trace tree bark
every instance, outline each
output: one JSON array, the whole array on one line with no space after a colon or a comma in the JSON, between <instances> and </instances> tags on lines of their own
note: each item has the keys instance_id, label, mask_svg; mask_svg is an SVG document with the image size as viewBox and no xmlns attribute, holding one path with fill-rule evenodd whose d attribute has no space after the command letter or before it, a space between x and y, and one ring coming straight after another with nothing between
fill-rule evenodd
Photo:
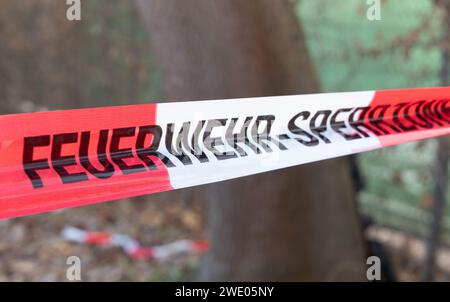
<instances>
[{"instance_id":1,"label":"tree bark","mask_svg":"<svg viewBox=\"0 0 450 302\"><path fill-rule=\"evenodd\" d=\"M209 234L212 249L205 257L201 272L201 279L226 281L231 280L255 281L266 280L362 280L365 276L363 244L347 159L337 159L233 180L201 187L199 196L204 199L208 208ZM166 98L174 101L263 96L317 92L319 88L305 43L305 39L297 20L291 1L283 0L223 0L219 1L207 0L184 1L168 0L137 0L137 4L149 33L157 63L162 73L162 82Z\"/></svg>"}]
</instances>

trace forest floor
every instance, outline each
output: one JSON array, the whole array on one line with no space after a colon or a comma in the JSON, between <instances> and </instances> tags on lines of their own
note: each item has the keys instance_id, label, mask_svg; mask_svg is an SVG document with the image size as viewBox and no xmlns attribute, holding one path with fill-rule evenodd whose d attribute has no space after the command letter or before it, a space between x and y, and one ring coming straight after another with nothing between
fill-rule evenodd
<instances>
[{"instance_id":1,"label":"forest floor","mask_svg":"<svg viewBox=\"0 0 450 302\"><path fill-rule=\"evenodd\" d=\"M177 200L169 201L148 200L148 198L138 198L82 207L26 217L0 221L0 281L67 281L66 272L68 267L66 263L68 256L78 256L81 260L81 277L83 281L161 281L192 280L195 276L195 270L198 266L200 255L179 255L162 261L136 260L131 259L119 248L103 246L91 246L64 241L60 233L65 226L72 226L91 231L102 231L126 234L136 239L143 245L154 245L168 243L180 239L204 239L202 218L200 205L193 203L186 204ZM176 200L177 194L171 194Z\"/></svg>"},{"instance_id":2,"label":"forest floor","mask_svg":"<svg viewBox=\"0 0 450 302\"><path fill-rule=\"evenodd\" d=\"M368 231L367 237L382 244L388 251L398 281L409 282L414 282L421 281L424 266L426 250L426 241L416 236L401 231L383 227L373 226ZM450 247L446 246L441 246L437 253L436 262L436 272L434 281L444 281L448 282L450 279Z\"/></svg>"},{"instance_id":3,"label":"forest floor","mask_svg":"<svg viewBox=\"0 0 450 302\"><path fill-rule=\"evenodd\" d=\"M174 281L195 280L201 256L197 254L178 255L162 261L150 260L134 260L129 257L119 248L103 246L92 246L65 241L60 233L64 227L71 226L87 230L126 234L136 239L143 245L155 245L167 243L180 239L205 239L202 205L197 201L185 203L176 192L169 195L172 200L160 200L156 197L143 197L64 210L26 217L0 221L0 281L67 281L66 274L68 266L66 262L69 256L78 256L81 260L81 277L83 281ZM367 233L368 237L383 244L389 252L398 281L419 281L422 274L426 244L424 240L404 232L377 226L371 226ZM438 251L437 264L438 268L436 281L450 281L450 248L443 247Z\"/></svg>"}]
</instances>

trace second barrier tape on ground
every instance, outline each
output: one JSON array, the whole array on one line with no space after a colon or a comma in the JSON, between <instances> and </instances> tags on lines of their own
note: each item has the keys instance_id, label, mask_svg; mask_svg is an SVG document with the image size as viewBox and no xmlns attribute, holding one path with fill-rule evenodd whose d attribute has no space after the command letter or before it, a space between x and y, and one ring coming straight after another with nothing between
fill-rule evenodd
<instances>
[{"instance_id":1,"label":"second barrier tape on ground","mask_svg":"<svg viewBox=\"0 0 450 302\"><path fill-rule=\"evenodd\" d=\"M152 193L216 182L335 157L362 152L406 142L450 134L450 87L413 89L317 94L137 105L6 115L0 116L0 218L8 218Z\"/></svg>"},{"instance_id":2,"label":"second barrier tape on ground","mask_svg":"<svg viewBox=\"0 0 450 302\"><path fill-rule=\"evenodd\" d=\"M85 231L74 227L66 227L62 230L61 234L64 239L69 241L92 245L119 247L129 256L133 259L138 260L166 260L170 257L185 253L198 253L208 251L208 242L203 240L193 240L183 239L159 245L151 246L143 246L136 240L127 235L114 233Z\"/></svg>"}]
</instances>

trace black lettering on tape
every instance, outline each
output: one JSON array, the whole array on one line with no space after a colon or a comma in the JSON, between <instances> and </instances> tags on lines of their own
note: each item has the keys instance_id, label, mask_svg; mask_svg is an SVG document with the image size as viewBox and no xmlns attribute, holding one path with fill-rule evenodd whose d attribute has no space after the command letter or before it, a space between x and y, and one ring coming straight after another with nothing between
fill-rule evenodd
<instances>
[{"instance_id":1,"label":"black lettering on tape","mask_svg":"<svg viewBox=\"0 0 450 302\"><path fill-rule=\"evenodd\" d=\"M123 174L130 174L135 173L142 172L146 171L145 166L142 164L129 165L123 160L126 159L134 158L131 148L120 148L120 142L122 138L131 137L135 137L135 131L136 127L130 127L126 128L119 128L113 129L110 148L110 155L113 162L119 167Z\"/></svg>"},{"instance_id":2,"label":"black lettering on tape","mask_svg":"<svg viewBox=\"0 0 450 302\"><path fill-rule=\"evenodd\" d=\"M99 170L93 165L91 163L89 159L89 153L88 153L90 142L90 132L88 131L82 132L80 140L79 153L80 158L79 159L82 166L91 174L96 177L101 179L105 179L109 178L114 175L115 169L113 165L107 158L107 153L106 149L108 140L109 130L101 130L99 136L97 148L97 156L99 163L103 166L103 170Z\"/></svg>"},{"instance_id":3,"label":"black lettering on tape","mask_svg":"<svg viewBox=\"0 0 450 302\"><path fill-rule=\"evenodd\" d=\"M61 178L61 179L64 184L68 184L83 181L87 181L88 177L85 172L69 173L65 167L77 165L77 163L75 159L75 155L68 155L64 156L61 154L62 150L62 146L66 144L72 144L77 143L78 139L78 133L65 133L63 134L58 134L53 136L52 148L51 155L51 159L53 168Z\"/></svg>"},{"instance_id":4,"label":"black lettering on tape","mask_svg":"<svg viewBox=\"0 0 450 302\"><path fill-rule=\"evenodd\" d=\"M310 112L308 111L303 111L292 117L288 124L288 130L292 133L299 136L306 136L307 140L304 139L300 137L295 137L295 141L296 140L300 143L306 146L315 146L319 144L319 140L313 135L299 127L295 124L296 120L300 118L302 118L302 120L306 120L310 117Z\"/></svg>"},{"instance_id":5,"label":"black lettering on tape","mask_svg":"<svg viewBox=\"0 0 450 302\"><path fill-rule=\"evenodd\" d=\"M44 136L28 137L24 137L23 161L23 165L24 171L30 180L32 184L33 188L42 188L44 185L42 180L36 170L49 169L49 164L47 159L33 159L34 148L39 147L50 146L50 135L42 135Z\"/></svg>"}]
</instances>

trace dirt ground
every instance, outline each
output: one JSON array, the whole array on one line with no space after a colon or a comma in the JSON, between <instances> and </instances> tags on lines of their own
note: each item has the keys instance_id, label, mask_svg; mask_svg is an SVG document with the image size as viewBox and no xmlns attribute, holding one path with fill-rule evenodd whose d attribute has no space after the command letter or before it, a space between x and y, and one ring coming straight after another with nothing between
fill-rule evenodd
<instances>
[{"instance_id":1,"label":"dirt ground","mask_svg":"<svg viewBox=\"0 0 450 302\"><path fill-rule=\"evenodd\" d=\"M397 279L400 281L410 282L421 281L421 279L424 267L426 246L426 241L413 235L400 231L382 227L376 226L368 230L368 237L383 244L387 250L392 261ZM434 281L450 281L450 248L447 246L442 246L438 251L436 261L436 273Z\"/></svg>"},{"instance_id":2,"label":"dirt ground","mask_svg":"<svg viewBox=\"0 0 450 302\"><path fill-rule=\"evenodd\" d=\"M130 259L121 249L112 247L89 246L65 241L59 233L65 226L74 226L85 230L102 231L127 234L140 241L142 245L164 244L179 239L204 239L202 218L200 205L193 203L188 204L172 200L161 201L158 197L150 199L146 197L118 201L14 219L0 221L0 281L67 281L66 274L68 266L66 262L69 256L80 256L82 266L81 275L83 281L157 281L192 280L195 276L195 271L201 255L180 255L162 262L154 261L139 261ZM171 194L175 200L178 194Z\"/></svg>"},{"instance_id":3,"label":"dirt ground","mask_svg":"<svg viewBox=\"0 0 450 302\"><path fill-rule=\"evenodd\" d=\"M154 245L167 243L180 239L205 239L204 224L201 204L197 202L184 202L178 191L169 194L123 200L7 220L0 220L0 281L67 281L66 274L68 266L65 262L69 256L79 256L82 264L81 275L83 281L193 281L202 256L198 254L182 255L176 256L163 261L147 260L132 260L120 248L101 246L90 246L65 241L60 234L61 230L68 225L91 231L103 231L126 234L135 238L143 245ZM399 231L373 225L367 232L368 237L381 243L386 247L394 265L395 272L399 281L419 281L423 270L425 250L425 241L415 236ZM438 254L436 281L450 281L450 247L441 247Z\"/></svg>"}]
</instances>

